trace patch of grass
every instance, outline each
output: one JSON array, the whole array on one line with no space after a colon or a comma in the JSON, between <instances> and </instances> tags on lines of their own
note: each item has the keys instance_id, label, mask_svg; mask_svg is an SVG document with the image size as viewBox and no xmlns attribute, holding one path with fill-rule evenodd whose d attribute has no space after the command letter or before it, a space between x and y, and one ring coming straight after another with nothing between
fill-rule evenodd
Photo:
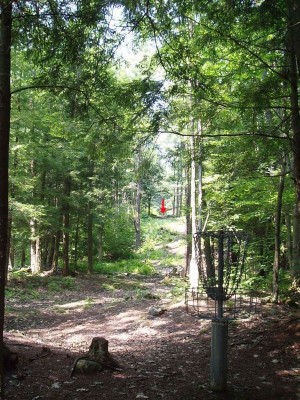
<instances>
[{"instance_id":1,"label":"patch of grass","mask_svg":"<svg viewBox=\"0 0 300 400\"><path fill-rule=\"evenodd\" d=\"M163 246L171 242L176 238L178 238L178 233L174 229L174 225L182 223L182 219L178 218L163 219L149 218L145 218L142 220L143 234L143 244L140 252L146 253L151 252L156 250L158 245L162 245Z\"/></svg>"},{"instance_id":2,"label":"patch of grass","mask_svg":"<svg viewBox=\"0 0 300 400\"><path fill-rule=\"evenodd\" d=\"M114 286L114 284L113 283L103 283L102 287L106 290L109 291L114 291L118 289Z\"/></svg>"},{"instance_id":3,"label":"patch of grass","mask_svg":"<svg viewBox=\"0 0 300 400\"><path fill-rule=\"evenodd\" d=\"M6 288L6 298L11 299L17 298L24 301L29 300L35 299L37 300L45 296L46 291L59 293L67 290L76 290L77 288L76 282L74 278L70 277L56 276L45 276L33 275L27 272L23 271L17 271L10 274L10 278L8 284Z\"/></svg>"},{"instance_id":4,"label":"patch of grass","mask_svg":"<svg viewBox=\"0 0 300 400\"><path fill-rule=\"evenodd\" d=\"M133 259L128 259L130 260L125 260L113 262L105 262L94 265L94 272L97 273L107 275L122 274L120 273L128 274L132 274L151 275L154 271L153 266L148 262L143 260Z\"/></svg>"},{"instance_id":5,"label":"patch of grass","mask_svg":"<svg viewBox=\"0 0 300 400\"><path fill-rule=\"evenodd\" d=\"M161 283L171 288L170 289L170 290L167 296L167 297L175 299L184 297L186 286L187 288L187 284L182 278L174 277L165 277Z\"/></svg>"},{"instance_id":6,"label":"patch of grass","mask_svg":"<svg viewBox=\"0 0 300 400\"><path fill-rule=\"evenodd\" d=\"M76 290L77 288L76 282L74 278L70 277L49 277L49 281L46 283L46 287L51 291L58 292L65 290Z\"/></svg>"},{"instance_id":7,"label":"patch of grass","mask_svg":"<svg viewBox=\"0 0 300 400\"><path fill-rule=\"evenodd\" d=\"M12 300L17 298L25 302L28 300L38 300L42 295L42 294L40 290L29 285L28 287L6 287L5 292L5 297Z\"/></svg>"},{"instance_id":8,"label":"patch of grass","mask_svg":"<svg viewBox=\"0 0 300 400\"><path fill-rule=\"evenodd\" d=\"M91 308L94 304L94 300L92 298L88 297L84 300L84 302L83 309L86 310Z\"/></svg>"}]
</instances>

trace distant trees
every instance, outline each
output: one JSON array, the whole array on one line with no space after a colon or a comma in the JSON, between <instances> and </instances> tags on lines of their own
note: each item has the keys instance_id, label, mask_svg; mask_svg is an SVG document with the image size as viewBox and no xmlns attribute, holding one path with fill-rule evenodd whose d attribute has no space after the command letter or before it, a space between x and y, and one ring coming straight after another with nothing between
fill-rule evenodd
<instances>
[{"instance_id":1,"label":"distant trees","mask_svg":"<svg viewBox=\"0 0 300 400\"><path fill-rule=\"evenodd\" d=\"M209 215L207 227L217 229L224 224L247 230L253 234L252 249L269 265L273 265L274 249L275 220L279 222L277 190L281 191L279 183L282 174L289 176L282 194L282 210L288 218L281 219L282 244L279 259L282 268L286 267L287 253L291 277L296 280L299 276L299 248L300 244L299 227L299 143L300 122L299 105L299 20L300 6L296 0L273 2L210 2L202 1L162 3L146 2L132 5L130 12L133 20L137 21L142 37L151 36L157 47L156 62L162 67L169 82L167 91L169 95L168 115L164 128L168 132L173 131L178 135L190 135L187 128L191 121L201 121L203 147L204 179L203 215ZM289 233L282 222L289 221L292 215L293 229L289 226ZM282 172L282 161L288 159L288 167ZM278 259L274 264L274 277L276 273ZM292 180L294 184L294 206L292 190ZM178 107L181 101L186 107ZM286 239L292 233L293 240ZM279 230L277 225L276 231L277 239Z\"/></svg>"}]
</instances>

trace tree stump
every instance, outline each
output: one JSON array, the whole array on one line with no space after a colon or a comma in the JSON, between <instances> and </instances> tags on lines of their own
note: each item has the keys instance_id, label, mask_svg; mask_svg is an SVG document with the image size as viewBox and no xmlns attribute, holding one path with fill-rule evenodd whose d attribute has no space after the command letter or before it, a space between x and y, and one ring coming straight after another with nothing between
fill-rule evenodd
<instances>
[{"instance_id":1,"label":"tree stump","mask_svg":"<svg viewBox=\"0 0 300 400\"><path fill-rule=\"evenodd\" d=\"M91 373L98 371L101 371L106 368L112 370L120 369L120 365L118 363L110 354L108 350L108 342L105 338L101 337L96 337L92 339L92 341L89 350L85 355L77 357L73 364L71 369L70 378L77 372L86 374Z\"/></svg>"}]
</instances>

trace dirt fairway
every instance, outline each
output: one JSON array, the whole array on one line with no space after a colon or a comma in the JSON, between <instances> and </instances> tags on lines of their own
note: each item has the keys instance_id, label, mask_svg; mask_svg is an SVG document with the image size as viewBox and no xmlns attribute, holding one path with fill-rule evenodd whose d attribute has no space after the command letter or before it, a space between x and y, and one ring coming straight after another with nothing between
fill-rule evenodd
<instances>
[{"instance_id":1,"label":"dirt fairway","mask_svg":"<svg viewBox=\"0 0 300 400\"><path fill-rule=\"evenodd\" d=\"M211 323L186 314L183 298L170 295L174 289L171 282L158 275L151 276L127 275L117 277L114 281L103 276L80 276L73 279L77 290L66 290L63 295L41 288L38 299L26 299L17 296L7 300L6 322L4 336L9 348L18 353L19 361L17 369L9 373L6 380L6 399L36 400L41 399L71 399L75 400L86 399L133 400L138 399L163 400L211 400L215 399L254 400L300 400L300 374L299 361L300 323L299 314L291 309L277 306L264 306L258 314L248 319L230 324L229 331L228 389L226 393L217 394L211 391L209 385L209 374ZM88 375L75 374L72 378L69 377L72 364L77 356L86 353L93 337L105 337L109 342L109 351L123 368L118 371L105 370ZM158 316L150 314L151 306L165 310Z\"/></svg>"}]
</instances>

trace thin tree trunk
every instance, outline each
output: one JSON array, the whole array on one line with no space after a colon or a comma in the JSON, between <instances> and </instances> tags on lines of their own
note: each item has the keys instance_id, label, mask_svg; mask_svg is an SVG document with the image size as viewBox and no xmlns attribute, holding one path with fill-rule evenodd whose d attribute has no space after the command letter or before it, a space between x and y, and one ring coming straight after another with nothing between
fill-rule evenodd
<instances>
[{"instance_id":1,"label":"thin tree trunk","mask_svg":"<svg viewBox=\"0 0 300 400\"><path fill-rule=\"evenodd\" d=\"M99 228L98 233L99 242L98 243L98 261L101 262L102 262L103 258L103 228L102 224Z\"/></svg>"},{"instance_id":2,"label":"thin tree trunk","mask_svg":"<svg viewBox=\"0 0 300 400\"><path fill-rule=\"evenodd\" d=\"M140 248L141 244L141 225L140 221L141 217L141 195L142 197L141 190L141 183L140 178L137 183L136 196L136 207L135 214L136 212L134 224L135 228L135 239L136 237L135 243L135 247L137 251Z\"/></svg>"},{"instance_id":3,"label":"thin tree trunk","mask_svg":"<svg viewBox=\"0 0 300 400\"><path fill-rule=\"evenodd\" d=\"M52 235L49 240L49 242L50 242L48 247L47 258L46 264L52 271L54 262L55 246L55 237L56 236Z\"/></svg>"},{"instance_id":4,"label":"thin tree trunk","mask_svg":"<svg viewBox=\"0 0 300 400\"><path fill-rule=\"evenodd\" d=\"M151 214L151 195L149 195L147 201L148 213L149 218Z\"/></svg>"},{"instance_id":5,"label":"thin tree trunk","mask_svg":"<svg viewBox=\"0 0 300 400\"><path fill-rule=\"evenodd\" d=\"M6 258L6 262L5 279L7 283L8 273L8 269L9 265L12 269L14 266L14 261L12 245L12 233L11 235L12 227L12 216L10 211L8 214L8 219L7 238L7 247L6 252L7 250Z\"/></svg>"},{"instance_id":6,"label":"thin tree trunk","mask_svg":"<svg viewBox=\"0 0 300 400\"><path fill-rule=\"evenodd\" d=\"M41 266L40 245L40 239L38 235L37 226L37 222L35 218L34 218L30 221L31 241L31 262L30 267L31 265L31 271L33 274L37 274L41 273Z\"/></svg>"},{"instance_id":7,"label":"thin tree trunk","mask_svg":"<svg viewBox=\"0 0 300 400\"><path fill-rule=\"evenodd\" d=\"M291 114L291 124L293 132L294 168L294 174L296 193L296 202L294 215L293 250L293 264L291 270L292 277L297 280L300 275L300 121L299 98L298 89L300 61L300 28L299 24L300 16L300 6L298 0L287 0L288 10L289 22L287 38L287 52L290 56L289 71Z\"/></svg>"},{"instance_id":8,"label":"thin tree trunk","mask_svg":"<svg viewBox=\"0 0 300 400\"><path fill-rule=\"evenodd\" d=\"M293 263L293 251L292 234L291 217L289 213L287 211L285 214L285 221L287 233L286 237L287 247L287 255L289 268L291 268L291 267Z\"/></svg>"},{"instance_id":9,"label":"thin tree trunk","mask_svg":"<svg viewBox=\"0 0 300 400\"><path fill-rule=\"evenodd\" d=\"M30 242L30 267L33 274L37 273L36 272L36 243L35 234L36 236L35 227L35 221L36 220L32 219L30 221L30 235L31 233Z\"/></svg>"},{"instance_id":10,"label":"thin tree trunk","mask_svg":"<svg viewBox=\"0 0 300 400\"><path fill-rule=\"evenodd\" d=\"M141 216L141 204L142 190L141 173L140 168L141 170L141 149L139 149L137 154L136 161L136 172L137 176L136 191L136 195L135 216L134 220L135 234L135 247L137 251L140 248L141 244L141 222L140 224Z\"/></svg>"},{"instance_id":11,"label":"thin tree trunk","mask_svg":"<svg viewBox=\"0 0 300 400\"><path fill-rule=\"evenodd\" d=\"M284 188L284 184L285 164L281 168L281 175L279 179L278 189L277 202L275 220L275 243L274 252L273 275L273 299L276 303L278 301L279 291L279 276L280 260L281 230L281 224L282 204L282 200Z\"/></svg>"},{"instance_id":12,"label":"thin tree trunk","mask_svg":"<svg viewBox=\"0 0 300 400\"><path fill-rule=\"evenodd\" d=\"M21 252L21 268L24 268L26 263L26 252L24 247L23 245Z\"/></svg>"},{"instance_id":13,"label":"thin tree trunk","mask_svg":"<svg viewBox=\"0 0 300 400\"><path fill-rule=\"evenodd\" d=\"M186 169L186 228L187 244L186 248L185 267L185 274L183 275L187 276L189 269L190 262L192 249L192 243L191 236L192 232L191 219L191 214L190 210L191 204L191 186L190 171L190 167L189 165Z\"/></svg>"},{"instance_id":14,"label":"thin tree trunk","mask_svg":"<svg viewBox=\"0 0 300 400\"><path fill-rule=\"evenodd\" d=\"M12 21L12 0L2 0L0 4L0 180L1 184L0 197L0 377L1 381L0 386L1 394L0 392L1 400L5 398L4 372L3 357L3 336L5 292L7 256L8 212L8 168L9 146L10 120L10 111L11 107L10 88L11 56L11 43Z\"/></svg>"},{"instance_id":15,"label":"thin tree trunk","mask_svg":"<svg viewBox=\"0 0 300 400\"><path fill-rule=\"evenodd\" d=\"M71 182L71 178L72 177L68 176L65 179L64 184L64 188L63 211L63 275L66 276L70 274L69 257L69 245L70 239L69 241L70 221L70 207L69 200L70 202Z\"/></svg>"},{"instance_id":16,"label":"thin tree trunk","mask_svg":"<svg viewBox=\"0 0 300 400\"><path fill-rule=\"evenodd\" d=\"M61 232L59 229L56 233L55 238L55 242L54 253L53 260L52 269L55 273L58 269L59 258L60 244L61 236Z\"/></svg>"},{"instance_id":17,"label":"thin tree trunk","mask_svg":"<svg viewBox=\"0 0 300 400\"><path fill-rule=\"evenodd\" d=\"M75 235L74 246L74 267L75 271L77 269L78 255L78 251L79 233L79 212L77 216L76 227Z\"/></svg>"},{"instance_id":18,"label":"thin tree trunk","mask_svg":"<svg viewBox=\"0 0 300 400\"><path fill-rule=\"evenodd\" d=\"M197 227L196 212L197 209L196 204L196 197L197 199L196 192L196 176L197 166L195 158L195 138L191 137L190 141L191 151L191 214L192 236L192 250L189 271L189 280L191 288L198 288L199 274L198 267L196 257L194 237L197 231ZM194 128L193 131L194 133Z\"/></svg>"},{"instance_id":19,"label":"thin tree trunk","mask_svg":"<svg viewBox=\"0 0 300 400\"><path fill-rule=\"evenodd\" d=\"M202 153L202 149L201 138L200 136L198 146L200 154L199 153L198 172L198 230L201 231L203 227L202 217L203 215L203 174ZM199 120L197 130L200 135L202 134L202 125L200 121Z\"/></svg>"},{"instance_id":20,"label":"thin tree trunk","mask_svg":"<svg viewBox=\"0 0 300 400\"><path fill-rule=\"evenodd\" d=\"M89 201L88 204L88 241L87 245L88 255L88 273L91 274L93 273L93 216L92 212L91 201Z\"/></svg>"},{"instance_id":21,"label":"thin tree trunk","mask_svg":"<svg viewBox=\"0 0 300 400\"><path fill-rule=\"evenodd\" d=\"M92 202L90 199L88 202L88 229L87 227L88 233L87 243L88 263L88 273L91 274L93 273L93 217L92 206ZM92 179L94 172L94 164L93 160L89 160L89 188L90 194L92 191ZM116 188L116 200L119 208L118 189L118 185Z\"/></svg>"},{"instance_id":22,"label":"thin tree trunk","mask_svg":"<svg viewBox=\"0 0 300 400\"><path fill-rule=\"evenodd\" d=\"M41 250L42 248L41 255L41 263L43 267L44 268L48 269L51 264L48 263L49 257L49 253L51 249L51 238L48 236L50 235L45 235L42 241L43 245L42 243Z\"/></svg>"}]
</instances>

